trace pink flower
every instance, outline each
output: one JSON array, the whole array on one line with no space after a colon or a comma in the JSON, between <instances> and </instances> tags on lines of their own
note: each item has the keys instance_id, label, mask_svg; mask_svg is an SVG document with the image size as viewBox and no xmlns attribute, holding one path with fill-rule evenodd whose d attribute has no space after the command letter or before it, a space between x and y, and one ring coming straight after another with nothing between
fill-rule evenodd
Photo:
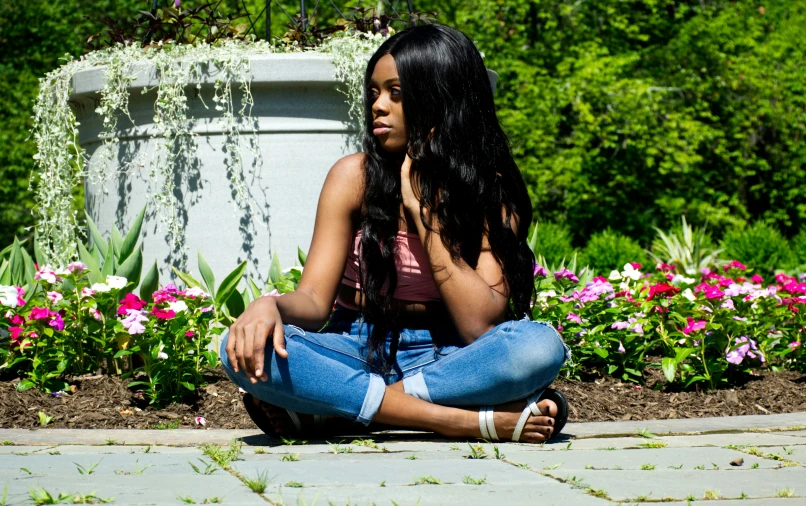
<instances>
[{"instance_id":1,"label":"pink flower","mask_svg":"<svg viewBox=\"0 0 806 506\"><path fill-rule=\"evenodd\" d=\"M198 425L206 426L206 420L203 416L199 416L195 418L195 423Z\"/></svg>"},{"instance_id":2,"label":"pink flower","mask_svg":"<svg viewBox=\"0 0 806 506\"><path fill-rule=\"evenodd\" d=\"M96 292L87 287L83 287L81 293L81 298L89 298L93 296Z\"/></svg>"},{"instance_id":3,"label":"pink flower","mask_svg":"<svg viewBox=\"0 0 806 506\"><path fill-rule=\"evenodd\" d=\"M735 310L735 306L733 300L731 299L726 299L720 306L720 308L732 310Z\"/></svg>"},{"instance_id":4,"label":"pink flower","mask_svg":"<svg viewBox=\"0 0 806 506\"><path fill-rule=\"evenodd\" d=\"M209 312L214 310L214 305L209 305L211 306L204 307L199 310L203 313Z\"/></svg>"},{"instance_id":5,"label":"pink flower","mask_svg":"<svg viewBox=\"0 0 806 506\"><path fill-rule=\"evenodd\" d=\"M55 271L49 266L44 266L36 272L34 279L37 280L42 280L48 283L55 283L62 280L57 275L56 277Z\"/></svg>"},{"instance_id":6,"label":"pink flower","mask_svg":"<svg viewBox=\"0 0 806 506\"><path fill-rule=\"evenodd\" d=\"M148 318L144 315L142 311L134 309L126 310L128 315L122 322L123 327L127 329L129 334L132 335L141 334L145 332L145 328L142 322L147 322Z\"/></svg>"},{"instance_id":7,"label":"pink flower","mask_svg":"<svg viewBox=\"0 0 806 506\"><path fill-rule=\"evenodd\" d=\"M19 342L20 340L20 334L25 330L21 327L15 326L10 326L8 329L10 333L12 341L13 340Z\"/></svg>"},{"instance_id":8,"label":"pink flower","mask_svg":"<svg viewBox=\"0 0 806 506\"><path fill-rule=\"evenodd\" d=\"M554 273L555 280L559 281L562 279L567 279L574 283L578 283L579 281L578 277L571 271L563 267L561 270Z\"/></svg>"},{"instance_id":9,"label":"pink flower","mask_svg":"<svg viewBox=\"0 0 806 506\"><path fill-rule=\"evenodd\" d=\"M802 343L798 341L796 341L788 344L788 347L793 351L794 351L799 347L800 347Z\"/></svg>"},{"instance_id":10,"label":"pink flower","mask_svg":"<svg viewBox=\"0 0 806 506\"><path fill-rule=\"evenodd\" d=\"M638 334L642 335L644 334L643 325L644 324L636 324L632 329L632 331Z\"/></svg>"},{"instance_id":11,"label":"pink flower","mask_svg":"<svg viewBox=\"0 0 806 506\"><path fill-rule=\"evenodd\" d=\"M160 304L166 302L173 302L178 299L165 290L158 290L153 293L153 300L155 304Z\"/></svg>"},{"instance_id":12,"label":"pink flower","mask_svg":"<svg viewBox=\"0 0 806 506\"><path fill-rule=\"evenodd\" d=\"M649 287L649 295L647 300L651 300L659 295L667 298L672 296L679 292L680 288L669 285L665 283L660 283Z\"/></svg>"},{"instance_id":13,"label":"pink flower","mask_svg":"<svg viewBox=\"0 0 806 506\"><path fill-rule=\"evenodd\" d=\"M712 286L705 282L695 287L694 292L696 293L703 292L707 299L720 299L726 294L717 286Z\"/></svg>"},{"instance_id":14,"label":"pink flower","mask_svg":"<svg viewBox=\"0 0 806 506\"><path fill-rule=\"evenodd\" d=\"M699 320L695 322L692 317L687 317L687 326L682 330L685 335L701 330L705 328L707 323L705 320Z\"/></svg>"},{"instance_id":15,"label":"pink flower","mask_svg":"<svg viewBox=\"0 0 806 506\"><path fill-rule=\"evenodd\" d=\"M179 291L175 284L169 284L164 287L164 290L168 293L173 294L177 294Z\"/></svg>"},{"instance_id":16,"label":"pink flower","mask_svg":"<svg viewBox=\"0 0 806 506\"><path fill-rule=\"evenodd\" d=\"M102 316L99 310L98 310L94 308L89 308L89 312L95 320L101 321L102 320Z\"/></svg>"},{"instance_id":17,"label":"pink flower","mask_svg":"<svg viewBox=\"0 0 806 506\"><path fill-rule=\"evenodd\" d=\"M46 319L50 317L52 313L48 308L33 307L31 311L29 317L30 320L37 320Z\"/></svg>"},{"instance_id":18,"label":"pink flower","mask_svg":"<svg viewBox=\"0 0 806 506\"><path fill-rule=\"evenodd\" d=\"M131 309L140 310L148 304L143 300L139 298L139 297L132 293L128 293L121 301L117 313L120 316L124 316L128 314L127 311Z\"/></svg>"},{"instance_id":19,"label":"pink flower","mask_svg":"<svg viewBox=\"0 0 806 506\"><path fill-rule=\"evenodd\" d=\"M745 317L733 316L733 320L744 322L748 321L747 320L747 317Z\"/></svg>"},{"instance_id":20,"label":"pink flower","mask_svg":"<svg viewBox=\"0 0 806 506\"><path fill-rule=\"evenodd\" d=\"M9 317L10 324L11 323L15 325L23 325L25 320L22 316L18 315L13 315Z\"/></svg>"},{"instance_id":21,"label":"pink flower","mask_svg":"<svg viewBox=\"0 0 806 506\"><path fill-rule=\"evenodd\" d=\"M736 260L732 260L730 263L724 266L724 271L726 272L730 270L731 269L737 269L743 271L747 270L745 265L744 265L740 262Z\"/></svg>"},{"instance_id":22,"label":"pink flower","mask_svg":"<svg viewBox=\"0 0 806 506\"><path fill-rule=\"evenodd\" d=\"M757 274L755 274L751 277L751 281L754 283L759 284L763 283L763 277Z\"/></svg>"},{"instance_id":23,"label":"pink flower","mask_svg":"<svg viewBox=\"0 0 806 506\"><path fill-rule=\"evenodd\" d=\"M543 267L536 264L534 264L533 275L533 277L539 277L543 278L548 276L548 274L547 270Z\"/></svg>"},{"instance_id":24,"label":"pink flower","mask_svg":"<svg viewBox=\"0 0 806 506\"><path fill-rule=\"evenodd\" d=\"M153 307L150 313L153 316L159 319L171 319L175 317L176 313L172 310L167 310L161 309L157 307Z\"/></svg>"},{"instance_id":25,"label":"pink flower","mask_svg":"<svg viewBox=\"0 0 806 506\"><path fill-rule=\"evenodd\" d=\"M70 263L67 267L67 271L74 275L79 274L87 270L87 266L83 263L79 261Z\"/></svg>"},{"instance_id":26,"label":"pink flower","mask_svg":"<svg viewBox=\"0 0 806 506\"><path fill-rule=\"evenodd\" d=\"M191 331L186 331L185 336L189 338L191 338L195 337L195 333Z\"/></svg>"},{"instance_id":27,"label":"pink flower","mask_svg":"<svg viewBox=\"0 0 806 506\"><path fill-rule=\"evenodd\" d=\"M582 322L581 318L577 315L571 312L570 314L569 312L566 319L572 321L576 322L577 324L581 324Z\"/></svg>"},{"instance_id":28,"label":"pink flower","mask_svg":"<svg viewBox=\"0 0 806 506\"><path fill-rule=\"evenodd\" d=\"M656 269L662 272L668 273L676 269L676 266L668 264L661 262L660 262L656 265Z\"/></svg>"},{"instance_id":29,"label":"pink flower","mask_svg":"<svg viewBox=\"0 0 806 506\"><path fill-rule=\"evenodd\" d=\"M183 292L180 292L180 295L190 298L194 299L199 298L206 298L210 296L199 287L192 287L187 290Z\"/></svg>"},{"instance_id":30,"label":"pink flower","mask_svg":"<svg viewBox=\"0 0 806 506\"><path fill-rule=\"evenodd\" d=\"M639 270L642 268L642 264L635 262L631 262L630 264L634 270Z\"/></svg>"},{"instance_id":31,"label":"pink flower","mask_svg":"<svg viewBox=\"0 0 806 506\"><path fill-rule=\"evenodd\" d=\"M619 343L618 352L624 354L622 353L626 353L626 350L623 345L621 341L619 341Z\"/></svg>"},{"instance_id":32,"label":"pink flower","mask_svg":"<svg viewBox=\"0 0 806 506\"><path fill-rule=\"evenodd\" d=\"M58 292L53 291L45 293L49 299L50 299L53 304L58 304L63 298L62 294Z\"/></svg>"},{"instance_id":33,"label":"pink flower","mask_svg":"<svg viewBox=\"0 0 806 506\"><path fill-rule=\"evenodd\" d=\"M611 325L611 329L620 330L624 330L630 327L631 324L627 322L616 322Z\"/></svg>"}]
</instances>

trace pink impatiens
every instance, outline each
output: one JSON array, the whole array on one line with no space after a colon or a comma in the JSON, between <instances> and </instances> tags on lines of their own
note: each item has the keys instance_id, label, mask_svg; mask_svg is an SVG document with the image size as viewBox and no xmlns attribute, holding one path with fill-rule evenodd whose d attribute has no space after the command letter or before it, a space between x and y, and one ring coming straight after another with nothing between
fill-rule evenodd
<instances>
[{"instance_id":1,"label":"pink impatiens","mask_svg":"<svg viewBox=\"0 0 806 506\"><path fill-rule=\"evenodd\" d=\"M137 310L141 309L147 305L146 301L138 297L132 293L128 293L121 301L117 313L120 316L124 316L128 314L127 312L132 309Z\"/></svg>"},{"instance_id":2,"label":"pink impatiens","mask_svg":"<svg viewBox=\"0 0 806 506\"><path fill-rule=\"evenodd\" d=\"M687 324L683 331L684 335L689 335L690 333L698 331L706 328L707 321L703 320L699 320L695 321L693 317L687 317Z\"/></svg>"},{"instance_id":3,"label":"pink impatiens","mask_svg":"<svg viewBox=\"0 0 806 506\"><path fill-rule=\"evenodd\" d=\"M726 360L731 363L736 365L741 364L745 357L754 358L758 358L762 363L765 362L764 356L759 350L755 341L745 336L736 339L735 344L739 346L729 351L726 355Z\"/></svg>"}]
</instances>

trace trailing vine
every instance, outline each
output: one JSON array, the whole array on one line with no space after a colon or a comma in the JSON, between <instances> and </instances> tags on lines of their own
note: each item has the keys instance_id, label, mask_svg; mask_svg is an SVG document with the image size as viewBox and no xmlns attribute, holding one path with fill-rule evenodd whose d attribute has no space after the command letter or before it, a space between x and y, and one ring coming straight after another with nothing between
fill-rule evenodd
<instances>
[{"instance_id":1,"label":"trailing vine","mask_svg":"<svg viewBox=\"0 0 806 506\"><path fill-rule=\"evenodd\" d=\"M184 235L179 213L181 206L175 195L174 173L180 156L195 152L194 118L188 114L188 99L185 90L193 82L199 90L206 66L215 67L214 95L212 99L215 110L220 112L218 123L224 135L224 149L233 205L237 208L247 209L254 205L244 184L243 149L249 150L258 159L255 122L251 115L252 107L250 57L272 53L300 51L298 47L275 46L263 41L219 40L212 44L166 44L144 49L134 44L122 45L94 51L77 59L71 59L41 79L39 93L34 109L33 137L37 145L32 182L37 181L36 197L38 218L36 228L40 248L50 263L65 264L76 257L79 228L73 205L73 190L85 178L107 191L105 185L114 175L128 172L135 164L135 160L121 160L118 154L119 119L124 117L133 122L128 110L130 87L139 64L150 64L158 83L155 87L142 89L144 94L156 88L157 94L154 114L155 134L159 146L149 176L155 189L147 198L168 235L173 238L175 251L183 249ZM348 32L326 40L319 51L332 55L336 79L345 82L350 121L356 126L362 120L363 76L367 59L384 39L383 35ZM90 165L78 141L78 122L69 104L73 75L94 67L104 67L105 84L100 91L100 102L95 112L103 117L100 151ZM234 104L233 85L241 92L240 104ZM250 133L254 139L243 142L242 132ZM182 178L190 177L183 169Z\"/></svg>"}]
</instances>

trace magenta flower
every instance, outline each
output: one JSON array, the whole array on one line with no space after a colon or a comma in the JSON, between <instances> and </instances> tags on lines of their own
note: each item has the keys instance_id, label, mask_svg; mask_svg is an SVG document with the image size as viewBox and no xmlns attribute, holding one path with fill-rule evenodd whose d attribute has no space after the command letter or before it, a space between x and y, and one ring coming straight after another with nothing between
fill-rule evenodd
<instances>
[{"instance_id":1,"label":"magenta flower","mask_svg":"<svg viewBox=\"0 0 806 506\"><path fill-rule=\"evenodd\" d=\"M40 320L49 318L53 312L46 308L34 307L31 311L29 317L30 320Z\"/></svg>"},{"instance_id":2,"label":"magenta flower","mask_svg":"<svg viewBox=\"0 0 806 506\"><path fill-rule=\"evenodd\" d=\"M214 310L214 305L209 305L211 306L204 307L199 310L203 313L210 312Z\"/></svg>"},{"instance_id":3,"label":"magenta flower","mask_svg":"<svg viewBox=\"0 0 806 506\"><path fill-rule=\"evenodd\" d=\"M751 281L754 283L759 284L763 283L763 277L757 274L755 274L751 277Z\"/></svg>"},{"instance_id":4,"label":"magenta flower","mask_svg":"<svg viewBox=\"0 0 806 506\"><path fill-rule=\"evenodd\" d=\"M177 294L179 291L175 284L169 284L164 287L164 290L168 293L173 294Z\"/></svg>"},{"instance_id":5,"label":"magenta flower","mask_svg":"<svg viewBox=\"0 0 806 506\"><path fill-rule=\"evenodd\" d=\"M571 312L568 314L566 319L572 321L576 322L577 324L581 324L582 322L581 317Z\"/></svg>"},{"instance_id":6,"label":"magenta flower","mask_svg":"<svg viewBox=\"0 0 806 506\"><path fill-rule=\"evenodd\" d=\"M135 310L140 310L148 304L144 300L132 293L128 293L121 301L117 313L120 316L124 316L128 314L128 310L134 309Z\"/></svg>"},{"instance_id":7,"label":"magenta flower","mask_svg":"<svg viewBox=\"0 0 806 506\"><path fill-rule=\"evenodd\" d=\"M747 270L745 265L744 265L740 262L736 260L732 260L730 263L724 266L724 271L726 272L733 268L733 269L737 269L743 271Z\"/></svg>"},{"instance_id":8,"label":"magenta flower","mask_svg":"<svg viewBox=\"0 0 806 506\"><path fill-rule=\"evenodd\" d=\"M798 341L796 341L788 344L788 347L793 351L794 351L799 347L800 347L802 343Z\"/></svg>"},{"instance_id":9,"label":"magenta flower","mask_svg":"<svg viewBox=\"0 0 806 506\"><path fill-rule=\"evenodd\" d=\"M736 339L735 344L740 345L726 354L726 360L731 363L737 365L741 363L745 357L754 358L758 358L763 363L765 359L762 353L758 349L755 341L744 336Z\"/></svg>"},{"instance_id":10,"label":"magenta flower","mask_svg":"<svg viewBox=\"0 0 806 506\"><path fill-rule=\"evenodd\" d=\"M707 323L705 320L699 320L695 322L692 317L687 318L688 325L682 330L685 335L701 330L705 328Z\"/></svg>"},{"instance_id":11,"label":"magenta flower","mask_svg":"<svg viewBox=\"0 0 806 506\"><path fill-rule=\"evenodd\" d=\"M153 316L159 319L171 319L175 317L176 313L172 310L166 310L155 307L153 307L150 313Z\"/></svg>"},{"instance_id":12,"label":"magenta flower","mask_svg":"<svg viewBox=\"0 0 806 506\"><path fill-rule=\"evenodd\" d=\"M177 300L172 294L165 290L158 290L153 293L153 300L155 304L160 304L166 302L173 302Z\"/></svg>"},{"instance_id":13,"label":"magenta flower","mask_svg":"<svg viewBox=\"0 0 806 506\"><path fill-rule=\"evenodd\" d=\"M191 338L195 337L195 333L191 331L186 331L185 336L189 338Z\"/></svg>"},{"instance_id":14,"label":"magenta flower","mask_svg":"<svg viewBox=\"0 0 806 506\"><path fill-rule=\"evenodd\" d=\"M548 274L547 270L543 267L536 264L534 264L533 275L533 277L539 277L544 278L548 276Z\"/></svg>"},{"instance_id":15,"label":"magenta flower","mask_svg":"<svg viewBox=\"0 0 806 506\"><path fill-rule=\"evenodd\" d=\"M579 281L578 277L571 271L563 267L561 270L554 273L555 280L559 281L562 279L568 279L574 283L578 283Z\"/></svg>"},{"instance_id":16,"label":"magenta flower","mask_svg":"<svg viewBox=\"0 0 806 506\"><path fill-rule=\"evenodd\" d=\"M61 314L57 313L53 313L51 320L47 324L52 327L58 331L62 331L65 325L63 320Z\"/></svg>"}]
</instances>

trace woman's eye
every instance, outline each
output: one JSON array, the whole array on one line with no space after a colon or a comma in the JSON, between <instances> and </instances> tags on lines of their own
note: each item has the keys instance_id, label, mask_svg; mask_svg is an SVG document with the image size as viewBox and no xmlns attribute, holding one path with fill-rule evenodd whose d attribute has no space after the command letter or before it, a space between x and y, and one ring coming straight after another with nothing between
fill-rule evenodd
<instances>
[{"instance_id":1,"label":"woman's eye","mask_svg":"<svg viewBox=\"0 0 806 506\"><path fill-rule=\"evenodd\" d=\"M393 96L397 96L401 95L401 91L400 88L394 87L391 90L391 95Z\"/></svg>"},{"instance_id":2,"label":"woman's eye","mask_svg":"<svg viewBox=\"0 0 806 506\"><path fill-rule=\"evenodd\" d=\"M377 89L373 88L371 88L368 93L370 97L375 98L377 98L379 94L379 92Z\"/></svg>"}]
</instances>

